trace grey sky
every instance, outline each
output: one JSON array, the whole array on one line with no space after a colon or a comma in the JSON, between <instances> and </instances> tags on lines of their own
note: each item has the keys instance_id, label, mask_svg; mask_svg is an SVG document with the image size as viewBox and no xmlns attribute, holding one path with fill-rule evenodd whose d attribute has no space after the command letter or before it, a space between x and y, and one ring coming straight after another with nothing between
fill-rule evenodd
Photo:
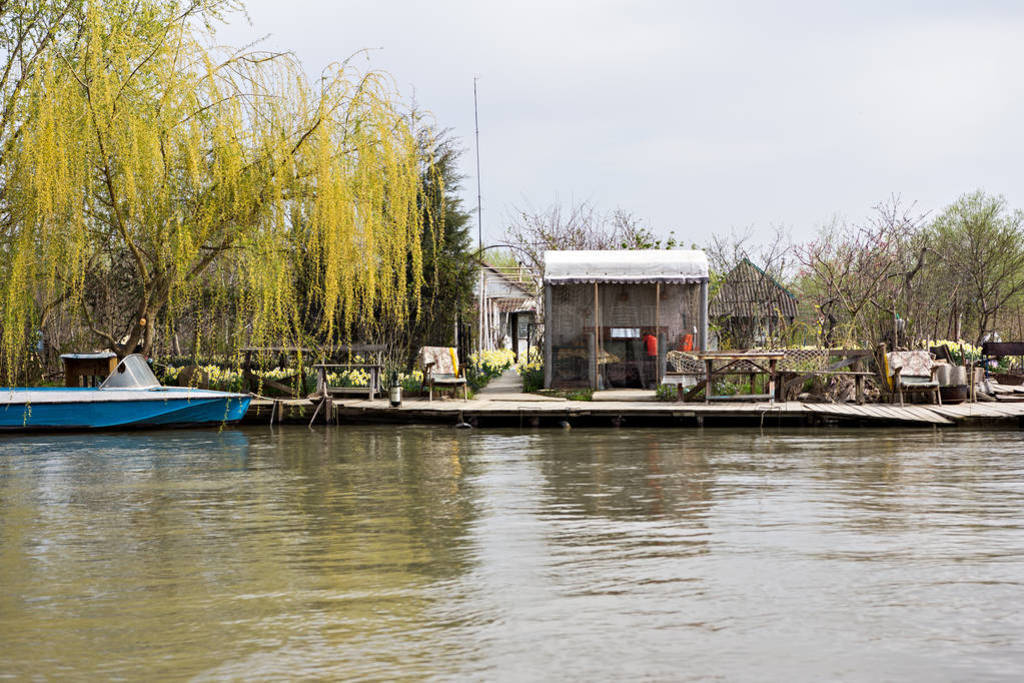
<instances>
[{"instance_id":1,"label":"grey sky","mask_svg":"<svg viewBox=\"0 0 1024 683\"><path fill-rule=\"evenodd\" d=\"M294 50L310 74L361 49L375 48L361 65L390 72L401 91L462 139L465 204L475 208L472 78L479 75L484 241L498 240L513 205L543 207L554 201L590 200L607 211L619 206L641 217L661 235L672 229L686 242L704 243L711 234L752 226L759 235L782 223L802 240L834 216L859 222L874 204L894 193L935 212L964 192L978 188L1006 196L1012 206L1023 207L1022 175L1024 104L1024 5L1008 2L561 2L248 0L251 26L238 19L218 34L225 43L240 44L270 33L265 46Z\"/></svg>"}]
</instances>

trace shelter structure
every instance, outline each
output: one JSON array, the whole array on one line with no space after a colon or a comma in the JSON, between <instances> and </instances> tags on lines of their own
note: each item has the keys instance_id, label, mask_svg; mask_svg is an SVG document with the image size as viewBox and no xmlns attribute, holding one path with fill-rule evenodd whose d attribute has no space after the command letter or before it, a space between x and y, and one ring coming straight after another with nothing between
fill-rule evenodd
<instances>
[{"instance_id":1,"label":"shelter structure","mask_svg":"<svg viewBox=\"0 0 1024 683\"><path fill-rule=\"evenodd\" d=\"M665 357L668 350L705 351L707 344L708 262L703 250L584 250L578 251L549 251L545 253L544 291L545 339L545 388L565 388L654 387L665 373Z\"/></svg>"},{"instance_id":2,"label":"shelter structure","mask_svg":"<svg viewBox=\"0 0 1024 683\"><path fill-rule=\"evenodd\" d=\"M766 344L782 330L793 323L798 314L798 300L792 293L767 273L745 257L727 274L711 301L709 315L734 348L744 348Z\"/></svg>"}]
</instances>

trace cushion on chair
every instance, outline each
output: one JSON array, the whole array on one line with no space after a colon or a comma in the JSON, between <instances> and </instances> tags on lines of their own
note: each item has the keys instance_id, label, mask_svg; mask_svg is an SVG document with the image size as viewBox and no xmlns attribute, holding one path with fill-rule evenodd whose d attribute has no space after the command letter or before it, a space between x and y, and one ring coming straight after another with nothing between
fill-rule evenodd
<instances>
[{"instance_id":1,"label":"cushion on chair","mask_svg":"<svg viewBox=\"0 0 1024 683\"><path fill-rule=\"evenodd\" d=\"M901 378L920 377L930 381L932 373L933 361L931 354L925 350L915 350L913 351L899 351L887 353L888 366L893 373L898 368L902 368Z\"/></svg>"},{"instance_id":2,"label":"cushion on chair","mask_svg":"<svg viewBox=\"0 0 1024 683\"><path fill-rule=\"evenodd\" d=\"M433 347L427 346L421 348L418 360L421 367L425 370L429 369L429 372L433 375L445 375L458 376L459 372L457 353L455 348L451 347Z\"/></svg>"},{"instance_id":3,"label":"cushion on chair","mask_svg":"<svg viewBox=\"0 0 1024 683\"><path fill-rule=\"evenodd\" d=\"M914 388L938 388L940 384L936 381L931 381L929 378L916 376L907 376L901 375L900 384L905 387Z\"/></svg>"}]
</instances>

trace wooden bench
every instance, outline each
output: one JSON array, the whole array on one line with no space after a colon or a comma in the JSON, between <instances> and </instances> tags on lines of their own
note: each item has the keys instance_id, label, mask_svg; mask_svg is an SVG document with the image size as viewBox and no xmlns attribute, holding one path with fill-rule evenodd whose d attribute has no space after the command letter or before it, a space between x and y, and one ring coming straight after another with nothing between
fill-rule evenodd
<instances>
[{"instance_id":1,"label":"wooden bench","mask_svg":"<svg viewBox=\"0 0 1024 683\"><path fill-rule=\"evenodd\" d=\"M661 385L666 386L675 386L677 393L677 400L681 401L684 397L684 391L693 387L698 384L697 375L693 373L667 372L662 376Z\"/></svg>"},{"instance_id":2,"label":"wooden bench","mask_svg":"<svg viewBox=\"0 0 1024 683\"><path fill-rule=\"evenodd\" d=\"M827 366L819 369L799 372L786 372L786 379L780 383L780 400L787 401L806 380L818 377L845 376L853 378L855 383L855 399L858 404L863 404L865 400L864 389L865 378L875 376L875 373L864 369L864 364L871 356L871 350L847 349L825 351L827 359L839 358Z\"/></svg>"},{"instance_id":3,"label":"wooden bench","mask_svg":"<svg viewBox=\"0 0 1024 683\"><path fill-rule=\"evenodd\" d=\"M381 364L375 363L335 363L333 364L317 364L313 366L317 373L316 393L322 396L359 395L364 394L372 401L381 390L381 377L383 368ZM328 370L363 370L367 372L369 377L367 386L331 386L328 381Z\"/></svg>"}]
</instances>

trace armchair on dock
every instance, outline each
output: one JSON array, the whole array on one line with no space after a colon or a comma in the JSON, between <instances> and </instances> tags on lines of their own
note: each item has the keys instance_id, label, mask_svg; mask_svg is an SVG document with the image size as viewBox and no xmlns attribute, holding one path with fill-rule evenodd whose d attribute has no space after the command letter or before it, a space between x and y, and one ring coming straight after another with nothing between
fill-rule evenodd
<instances>
[{"instance_id":1,"label":"armchair on dock","mask_svg":"<svg viewBox=\"0 0 1024 683\"><path fill-rule=\"evenodd\" d=\"M940 364L935 362L931 353L926 350L896 351L885 353L885 345L879 345L879 368L888 389L899 398L899 404L904 406L904 393L930 393L938 405L942 405L942 401L937 373Z\"/></svg>"},{"instance_id":2,"label":"armchair on dock","mask_svg":"<svg viewBox=\"0 0 1024 683\"><path fill-rule=\"evenodd\" d=\"M428 389L428 400L432 401L434 387L451 387L457 390L458 386L462 387L464 400L468 400L468 393L465 375L460 373L457 354L455 347L421 347L418 360L424 374L424 383Z\"/></svg>"}]
</instances>

